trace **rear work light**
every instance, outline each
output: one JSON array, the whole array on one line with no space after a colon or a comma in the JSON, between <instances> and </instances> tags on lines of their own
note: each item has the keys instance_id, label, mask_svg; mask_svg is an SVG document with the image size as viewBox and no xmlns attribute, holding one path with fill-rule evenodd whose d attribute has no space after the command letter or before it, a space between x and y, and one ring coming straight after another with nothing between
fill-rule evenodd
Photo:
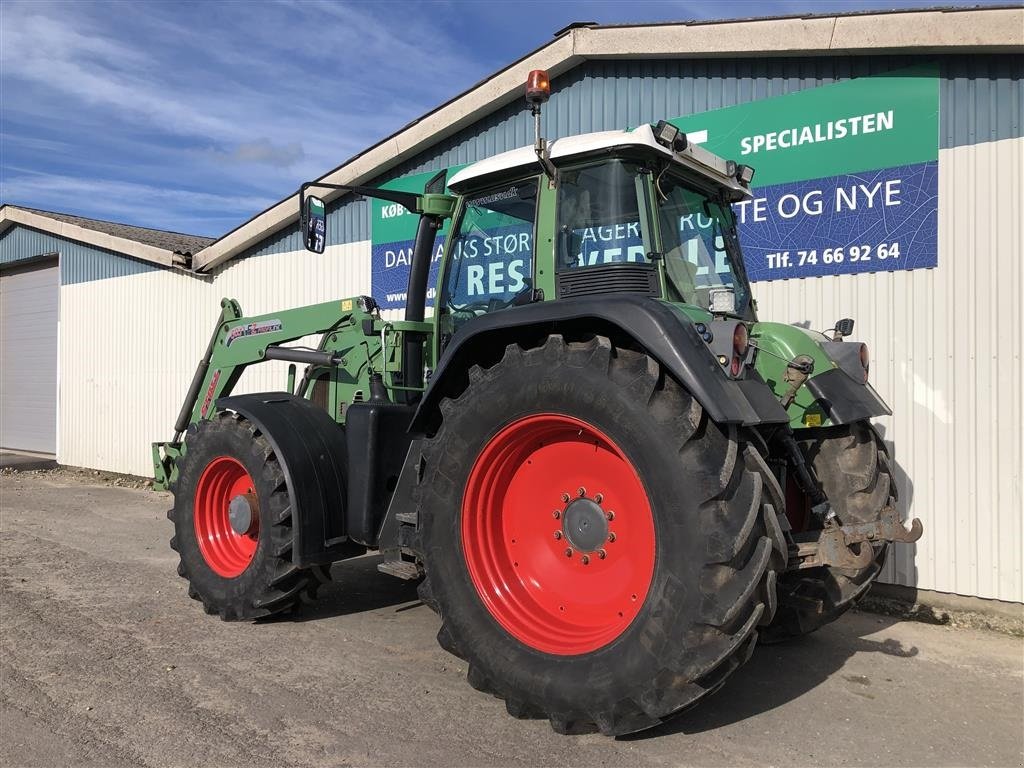
<instances>
[{"instance_id":1,"label":"rear work light","mask_svg":"<svg viewBox=\"0 0 1024 768\"><path fill-rule=\"evenodd\" d=\"M730 368L730 372L733 377L739 376L742 370L743 362L748 350L749 344L748 332L746 326L741 323L737 323L734 329L733 338L733 353Z\"/></svg>"}]
</instances>

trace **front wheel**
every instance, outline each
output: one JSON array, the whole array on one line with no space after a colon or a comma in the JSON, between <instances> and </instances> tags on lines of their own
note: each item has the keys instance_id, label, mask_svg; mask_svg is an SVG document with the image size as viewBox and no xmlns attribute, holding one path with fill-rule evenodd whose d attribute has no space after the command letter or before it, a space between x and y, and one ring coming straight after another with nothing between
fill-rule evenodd
<instances>
[{"instance_id":1,"label":"front wheel","mask_svg":"<svg viewBox=\"0 0 1024 768\"><path fill-rule=\"evenodd\" d=\"M236 413L223 412L189 427L185 440L185 453L179 461L179 477L172 490L176 501L168 514L176 530L169 544L180 555L178 574L189 582L189 596L202 602L205 610L226 620L252 619L285 612L313 599L320 584L328 578L325 568L299 568L291 563L292 517L285 477L266 437L250 422Z\"/></svg>"},{"instance_id":2,"label":"front wheel","mask_svg":"<svg viewBox=\"0 0 1024 768\"><path fill-rule=\"evenodd\" d=\"M469 683L505 700L509 713L523 717L547 717L556 731L623 734L654 726L717 688L751 654L759 623L768 621L775 607L775 571L784 561L784 545L775 510L781 508L781 494L765 463L734 428L715 425L693 398L643 353L615 348L603 337L572 343L551 335L543 346L526 350L512 344L494 367L470 370L467 390L441 404L443 424L422 450L423 473L418 491L418 552L427 573L420 594L443 617L438 639L447 650L469 661Z\"/></svg>"}]
</instances>

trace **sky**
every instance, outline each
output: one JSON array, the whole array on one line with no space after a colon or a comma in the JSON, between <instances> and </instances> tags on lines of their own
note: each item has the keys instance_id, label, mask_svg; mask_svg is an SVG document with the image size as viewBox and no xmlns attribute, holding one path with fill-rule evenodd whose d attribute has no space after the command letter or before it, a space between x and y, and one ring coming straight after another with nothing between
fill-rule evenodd
<instances>
[{"instance_id":1,"label":"sky","mask_svg":"<svg viewBox=\"0 0 1024 768\"><path fill-rule=\"evenodd\" d=\"M255 0L228 2L62 2L3 0L0 4L0 202L213 237L219 236L447 100L553 38L554 32L575 21L618 22L671 21L935 6L936 0L792 0L543 2L315 2L311 0ZM946 1L943 5L988 4Z\"/></svg>"}]
</instances>

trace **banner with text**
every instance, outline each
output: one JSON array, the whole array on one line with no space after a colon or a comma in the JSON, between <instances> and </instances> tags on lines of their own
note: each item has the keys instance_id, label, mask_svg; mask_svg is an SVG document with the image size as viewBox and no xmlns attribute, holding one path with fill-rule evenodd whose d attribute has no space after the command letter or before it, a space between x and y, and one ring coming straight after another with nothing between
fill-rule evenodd
<instances>
[{"instance_id":1,"label":"banner with text","mask_svg":"<svg viewBox=\"0 0 1024 768\"><path fill-rule=\"evenodd\" d=\"M937 66L929 65L834 84L673 120L694 142L723 157L754 167L753 198L735 206L746 267L751 281L935 267L937 263L937 185L939 86Z\"/></svg>"}]
</instances>

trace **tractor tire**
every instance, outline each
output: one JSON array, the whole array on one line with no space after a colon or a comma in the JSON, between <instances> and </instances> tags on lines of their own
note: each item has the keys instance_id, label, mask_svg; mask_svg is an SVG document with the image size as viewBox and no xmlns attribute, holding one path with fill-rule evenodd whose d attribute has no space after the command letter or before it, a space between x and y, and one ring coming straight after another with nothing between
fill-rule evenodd
<instances>
[{"instance_id":1,"label":"tractor tire","mask_svg":"<svg viewBox=\"0 0 1024 768\"><path fill-rule=\"evenodd\" d=\"M592 732L619 735L651 728L715 690L753 651L759 623L766 623L775 609L775 571L785 563L785 544L776 513L783 503L781 490L761 457L736 429L713 423L697 402L644 353L615 348L604 336L570 344L554 334L542 346L524 350L512 343L493 367L469 369L467 389L439 404L443 421L421 451L421 480L417 488L417 555L426 569L419 596L441 616L440 646L468 662L469 684L504 700L509 714L524 718L547 718L558 733Z\"/></svg>"},{"instance_id":2,"label":"tractor tire","mask_svg":"<svg viewBox=\"0 0 1024 768\"><path fill-rule=\"evenodd\" d=\"M178 574L189 582L188 595L202 603L205 611L229 621L260 618L282 613L312 601L320 584L329 579L327 568L299 568L291 563L292 519L285 477L266 437L250 422L236 413L224 412L189 427L185 440L186 450L178 465L180 474L172 490L176 501L168 516L176 529L169 546L179 553ZM247 506L241 511L250 524L246 533L236 532L229 515L229 504L240 496Z\"/></svg>"},{"instance_id":3,"label":"tractor tire","mask_svg":"<svg viewBox=\"0 0 1024 768\"><path fill-rule=\"evenodd\" d=\"M896 505L897 493L887 449L873 426L866 420L849 425L811 430L798 436L798 441L841 523L865 523L877 521L886 505ZM866 594L885 563L888 544L873 544L874 558L869 565L859 570L822 567L787 573L780 577L778 587L779 607L773 622L762 631L762 642L773 643L808 634L836 620Z\"/></svg>"}]
</instances>

